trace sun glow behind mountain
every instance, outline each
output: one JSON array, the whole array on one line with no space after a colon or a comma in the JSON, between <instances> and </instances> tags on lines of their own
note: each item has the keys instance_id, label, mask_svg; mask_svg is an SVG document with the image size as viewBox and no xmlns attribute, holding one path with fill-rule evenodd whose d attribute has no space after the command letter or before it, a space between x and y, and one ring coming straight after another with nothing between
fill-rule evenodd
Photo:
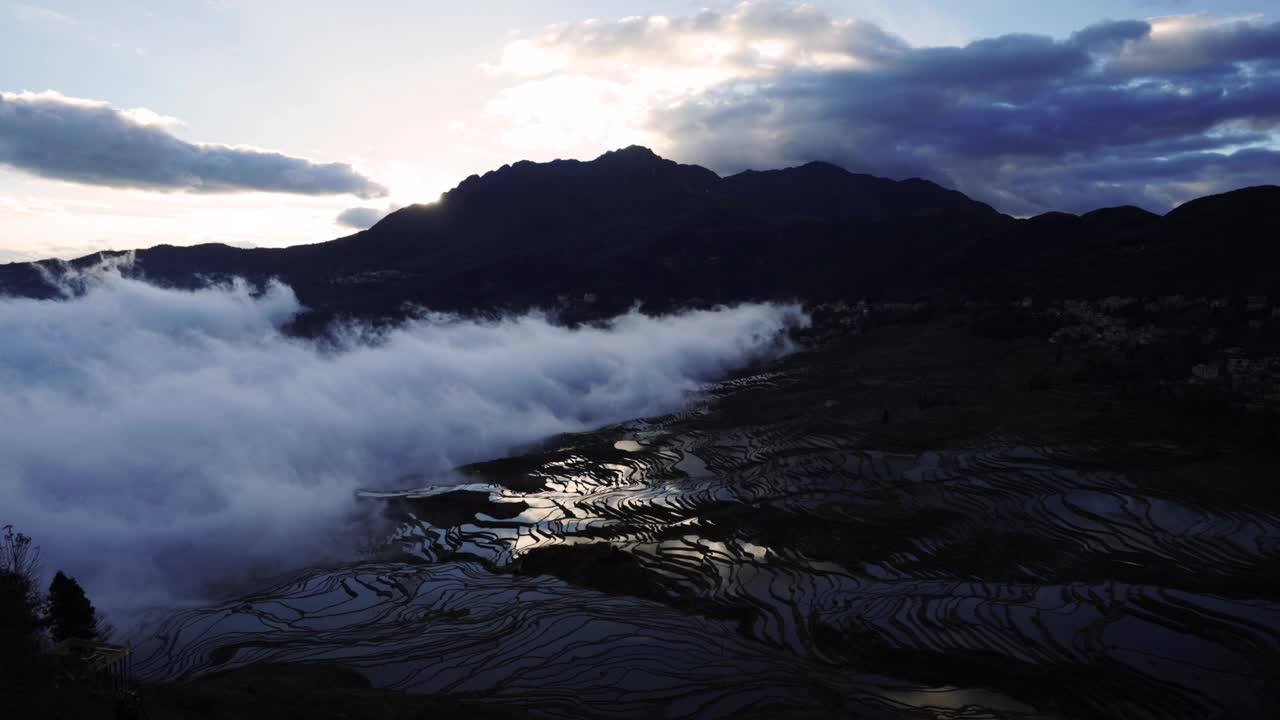
<instances>
[{"instance_id":1,"label":"sun glow behind mountain","mask_svg":"<svg viewBox=\"0 0 1280 720\"><path fill-rule=\"evenodd\" d=\"M1087 0L1046 13L1013 1L807 4L757 0L695 10L672 0L592 6L592 19L570 4L498 2L483 13L463 8L443 20L433 6L387 0L370 6L321 6L293 14L283 5L210 3L183 13L66 1L56 9L19 4L0 25L0 45L14 49L0 73L0 258L77 257L96 250L221 242L270 247L320 241L364 227L396 207L432 201L463 178L520 159L589 158L632 143L724 173L825 161L888 178L925 177L1018 216L1131 204L1159 213L1199 195L1274 181L1277 147L1276 49L1280 44L1273 6L1263 0L1232 0L1199 9L1185 3L1135 2L1128 8ZM344 54L321 38L342 27Z\"/></svg>"}]
</instances>

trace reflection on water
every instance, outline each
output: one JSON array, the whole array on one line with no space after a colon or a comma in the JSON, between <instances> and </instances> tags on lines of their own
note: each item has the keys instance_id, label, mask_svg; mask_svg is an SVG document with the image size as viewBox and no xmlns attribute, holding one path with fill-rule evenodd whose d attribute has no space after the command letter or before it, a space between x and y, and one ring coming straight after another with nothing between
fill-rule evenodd
<instances>
[{"instance_id":1,"label":"reflection on water","mask_svg":"<svg viewBox=\"0 0 1280 720\"><path fill-rule=\"evenodd\" d=\"M517 472L477 465L470 483L379 496L398 523L389 546L400 561L320 571L224 605L166 616L149 628L136 655L143 674L168 678L260 660L343 660L384 685L416 691L458 693L528 703L534 714L615 716L726 717L766 702L869 717L1252 716L1274 699L1280 655L1280 609L1270 568L1280 567L1280 516L1255 507L1197 506L1170 493L1152 497L1120 473L1098 471L1070 453L995 439L967 451L896 454L868 449L831 403L820 414L755 425L727 421L711 403L667 418L635 422L570 439L559 449L524 459ZM786 394L787 378L760 376L718 386L713 396Z\"/></svg>"}]
</instances>

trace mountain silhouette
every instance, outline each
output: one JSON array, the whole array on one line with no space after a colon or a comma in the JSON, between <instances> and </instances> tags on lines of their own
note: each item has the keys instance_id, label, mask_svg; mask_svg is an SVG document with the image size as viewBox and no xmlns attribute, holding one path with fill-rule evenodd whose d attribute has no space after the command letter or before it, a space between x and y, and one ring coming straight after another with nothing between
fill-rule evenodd
<instances>
[{"instance_id":1,"label":"mountain silhouette","mask_svg":"<svg viewBox=\"0 0 1280 720\"><path fill-rule=\"evenodd\" d=\"M403 207L365 231L327 242L279 249L245 249L216 244L181 247L164 245L137 252L134 270L157 282L183 287L204 284L209 277L239 275L258 282L275 277L291 285L310 310L296 330L314 332L334 317L395 318L410 304L463 312L559 305L573 318L604 317L640 301L651 310L737 300L795 298L829 300L1044 296L1081 297L1115 294L1267 294L1280 289L1273 272L1280 228L1272 208L1280 204L1280 187L1254 187L1192 201L1163 216L1132 207L1102 209L1079 216L1059 212L1017 220L963 194L920 179L897 181L851 172L821 161L781 170L749 171L722 178L708 169L664 159L644 147L632 146L586 161L520 162L467 178L434 204ZM45 278L53 263L0 265L0 293L52 298L58 292ZM71 262L82 267L101 260L94 254Z\"/></svg>"}]
</instances>

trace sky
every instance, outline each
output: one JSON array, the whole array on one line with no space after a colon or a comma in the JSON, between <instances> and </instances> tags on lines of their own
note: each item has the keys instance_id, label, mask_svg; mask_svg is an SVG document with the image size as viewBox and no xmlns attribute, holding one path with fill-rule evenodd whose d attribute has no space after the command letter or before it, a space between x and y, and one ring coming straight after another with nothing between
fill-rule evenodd
<instances>
[{"instance_id":1,"label":"sky","mask_svg":"<svg viewBox=\"0 0 1280 720\"><path fill-rule=\"evenodd\" d=\"M1077 0L1064 4L1013 0L831 0L816 2L588 2L581 0L450 2L282 0L0 1L0 261L81 255L100 249L211 242L267 247L321 241L355 232L400 205L432 201L467 176L522 159L589 158L633 142L722 173L827 160L861 173L934 179L1015 215L1133 203L1160 212L1197 195L1280 180L1280 7L1272 0Z\"/></svg>"}]
</instances>

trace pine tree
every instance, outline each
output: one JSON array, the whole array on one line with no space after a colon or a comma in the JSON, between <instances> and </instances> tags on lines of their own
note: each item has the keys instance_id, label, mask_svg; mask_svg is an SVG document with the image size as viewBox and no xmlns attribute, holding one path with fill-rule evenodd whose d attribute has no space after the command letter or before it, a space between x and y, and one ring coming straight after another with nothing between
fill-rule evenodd
<instances>
[{"instance_id":1,"label":"pine tree","mask_svg":"<svg viewBox=\"0 0 1280 720\"><path fill-rule=\"evenodd\" d=\"M96 611L78 582L73 578L58 570L49 588L49 618L54 639L58 641L73 639L93 640L98 639L98 620Z\"/></svg>"}]
</instances>

